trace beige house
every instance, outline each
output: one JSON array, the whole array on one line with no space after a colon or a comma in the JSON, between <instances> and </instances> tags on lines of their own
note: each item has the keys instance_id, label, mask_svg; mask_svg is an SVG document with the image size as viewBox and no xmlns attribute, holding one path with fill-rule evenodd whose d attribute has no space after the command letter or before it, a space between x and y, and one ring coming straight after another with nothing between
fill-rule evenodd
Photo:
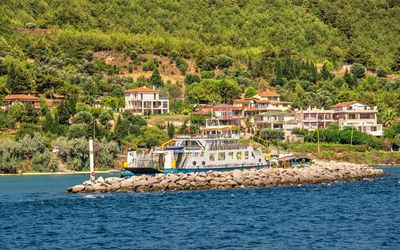
<instances>
[{"instance_id":1,"label":"beige house","mask_svg":"<svg viewBox=\"0 0 400 250\"><path fill-rule=\"evenodd\" d=\"M37 97L32 95L20 94L15 94L11 95L8 95L4 97L6 109L16 102L20 102L24 104L32 104L35 108L39 108L40 106L40 99Z\"/></svg>"},{"instance_id":2,"label":"beige house","mask_svg":"<svg viewBox=\"0 0 400 250\"><path fill-rule=\"evenodd\" d=\"M169 100L165 98L160 98L159 91L154 88L141 87L134 89L129 89L125 91L125 110L131 111L135 114L147 115L150 114L167 114L169 111Z\"/></svg>"},{"instance_id":3,"label":"beige house","mask_svg":"<svg viewBox=\"0 0 400 250\"><path fill-rule=\"evenodd\" d=\"M298 109L295 110L297 117L297 118L299 125L298 127L304 129L310 130L312 131L318 128L325 128L329 127L330 124L334 123L334 121L333 117L334 111L333 110L329 110L314 108L312 108L308 107L310 108L304 110L302 109L298 110Z\"/></svg>"},{"instance_id":4,"label":"beige house","mask_svg":"<svg viewBox=\"0 0 400 250\"><path fill-rule=\"evenodd\" d=\"M252 98L256 99L257 106L261 106L267 109L271 110L276 109L283 111L289 110L291 107L291 103L289 102L282 101L280 100L280 96L279 94L275 92L270 92L260 91Z\"/></svg>"},{"instance_id":5,"label":"beige house","mask_svg":"<svg viewBox=\"0 0 400 250\"><path fill-rule=\"evenodd\" d=\"M294 129L298 128L298 124L295 113L283 111L269 111L267 112L261 113L255 116L255 120L256 126L260 129L264 129L264 128L281 131L285 133L285 137L288 137Z\"/></svg>"},{"instance_id":6,"label":"beige house","mask_svg":"<svg viewBox=\"0 0 400 250\"><path fill-rule=\"evenodd\" d=\"M355 128L360 131L376 136L383 136L383 131L382 124L377 124L377 115L378 111L376 106L372 108L366 105L356 101L350 101L337 104L330 108L334 111L333 118L338 124L340 128L347 126L351 126Z\"/></svg>"}]
</instances>

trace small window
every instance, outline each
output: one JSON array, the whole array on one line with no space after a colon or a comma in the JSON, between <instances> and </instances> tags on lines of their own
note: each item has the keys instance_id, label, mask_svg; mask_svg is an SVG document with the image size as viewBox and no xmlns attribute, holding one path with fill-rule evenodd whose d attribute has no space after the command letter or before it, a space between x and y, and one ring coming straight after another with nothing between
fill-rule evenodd
<instances>
[{"instance_id":1,"label":"small window","mask_svg":"<svg viewBox=\"0 0 400 250\"><path fill-rule=\"evenodd\" d=\"M211 161L215 161L215 154L214 153L210 153L209 156L209 160Z\"/></svg>"},{"instance_id":2,"label":"small window","mask_svg":"<svg viewBox=\"0 0 400 250\"><path fill-rule=\"evenodd\" d=\"M239 161L242 157L242 152L237 152L236 157Z\"/></svg>"},{"instance_id":3,"label":"small window","mask_svg":"<svg viewBox=\"0 0 400 250\"><path fill-rule=\"evenodd\" d=\"M225 152L220 152L218 155L218 161L224 161L225 159Z\"/></svg>"},{"instance_id":4,"label":"small window","mask_svg":"<svg viewBox=\"0 0 400 250\"><path fill-rule=\"evenodd\" d=\"M228 152L228 155L230 159L233 159L234 157L234 152Z\"/></svg>"},{"instance_id":5,"label":"small window","mask_svg":"<svg viewBox=\"0 0 400 250\"><path fill-rule=\"evenodd\" d=\"M195 162L197 161L193 161L193 166L196 166L197 163Z\"/></svg>"},{"instance_id":6,"label":"small window","mask_svg":"<svg viewBox=\"0 0 400 250\"><path fill-rule=\"evenodd\" d=\"M247 159L249 158L249 152L247 151L245 151L244 158Z\"/></svg>"}]
</instances>

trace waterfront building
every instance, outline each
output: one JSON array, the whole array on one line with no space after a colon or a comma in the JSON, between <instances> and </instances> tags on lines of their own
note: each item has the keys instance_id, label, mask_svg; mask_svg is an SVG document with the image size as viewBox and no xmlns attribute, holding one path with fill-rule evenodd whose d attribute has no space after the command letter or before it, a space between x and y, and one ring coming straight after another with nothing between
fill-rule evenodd
<instances>
[{"instance_id":1,"label":"waterfront building","mask_svg":"<svg viewBox=\"0 0 400 250\"><path fill-rule=\"evenodd\" d=\"M333 116L334 112L333 110L329 110L314 108L308 107L310 108L304 109L306 110L300 109L301 110L295 109L296 114L296 118L298 122L298 127L304 129L306 129L312 131L318 128L327 128L331 124L334 122Z\"/></svg>"},{"instance_id":2,"label":"waterfront building","mask_svg":"<svg viewBox=\"0 0 400 250\"><path fill-rule=\"evenodd\" d=\"M37 97L32 95L20 94L14 94L12 95L8 95L4 97L5 103L5 107L7 108L14 104L16 102L20 102L24 104L31 104L34 106L32 107L39 108L40 106L40 99Z\"/></svg>"},{"instance_id":3,"label":"waterfront building","mask_svg":"<svg viewBox=\"0 0 400 250\"><path fill-rule=\"evenodd\" d=\"M154 88L141 87L134 89L129 89L125 91L125 110L131 111L135 114L147 115L150 114L167 114L169 111L169 99L160 97L159 91Z\"/></svg>"},{"instance_id":4,"label":"waterfront building","mask_svg":"<svg viewBox=\"0 0 400 250\"><path fill-rule=\"evenodd\" d=\"M211 107L210 110L214 118L218 119L219 122L224 125L240 125L240 122L243 117L242 116L242 109L243 108L232 105L225 104L222 104Z\"/></svg>"},{"instance_id":5,"label":"waterfront building","mask_svg":"<svg viewBox=\"0 0 400 250\"><path fill-rule=\"evenodd\" d=\"M280 100L280 96L277 92L273 92L259 91L253 98L259 101L260 105L258 106L262 106L268 109L277 109L283 111L289 110L291 107L291 102L287 102L283 101Z\"/></svg>"},{"instance_id":6,"label":"waterfront building","mask_svg":"<svg viewBox=\"0 0 400 250\"><path fill-rule=\"evenodd\" d=\"M382 124L377 124L377 115L378 111L377 107L370 107L357 101L350 101L337 104L331 107L334 112L333 118L337 123L341 129L347 126L351 126L355 128L360 131L376 136L383 136L383 131Z\"/></svg>"},{"instance_id":7,"label":"waterfront building","mask_svg":"<svg viewBox=\"0 0 400 250\"><path fill-rule=\"evenodd\" d=\"M296 128L298 128L298 123L296 119L296 114L292 112L284 111L268 111L259 114L255 116L255 120L256 126L260 129L265 129L265 128L274 130L278 130L284 132L286 137L290 136L292 131Z\"/></svg>"}]
</instances>

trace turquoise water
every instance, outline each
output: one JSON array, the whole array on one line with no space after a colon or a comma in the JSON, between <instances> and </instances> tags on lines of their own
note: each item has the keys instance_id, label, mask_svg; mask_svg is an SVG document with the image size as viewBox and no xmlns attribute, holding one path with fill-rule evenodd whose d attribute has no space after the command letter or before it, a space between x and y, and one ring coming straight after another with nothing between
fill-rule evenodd
<instances>
[{"instance_id":1,"label":"turquoise water","mask_svg":"<svg viewBox=\"0 0 400 250\"><path fill-rule=\"evenodd\" d=\"M400 249L400 168L384 168L391 175L384 178L323 185L310 185L287 187L148 193L76 194L65 194L66 188L87 179L87 175L35 176L0 177L0 249L109 249L113 248L132 249L301 249Z\"/></svg>"}]
</instances>

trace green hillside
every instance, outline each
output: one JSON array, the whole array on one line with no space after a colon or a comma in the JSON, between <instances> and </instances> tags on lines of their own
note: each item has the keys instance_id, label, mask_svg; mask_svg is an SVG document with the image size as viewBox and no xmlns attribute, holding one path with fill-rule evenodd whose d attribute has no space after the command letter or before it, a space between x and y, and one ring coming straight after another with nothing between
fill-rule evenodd
<instances>
[{"instance_id":1,"label":"green hillside","mask_svg":"<svg viewBox=\"0 0 400 250\"><path fill-rule=\"evenodd\" d=\"M94 1L86 0L11 0L0 3L1 22L9 28L34 27L52 29L59 31L49 36L50 45L63 48L85 48L93 50L106 49L129 50L133 49L146 52L167 54L173 50L180 52L184 55L200 57L207 55L224 54L243 59L259 57L266 48L287 51L300 57L319 62L334 56L343 61L356 61L370 67L380 66L392 67L395 59L394 52L400 45L399 39L400 29L400 7L398 1L378 0L333 1L321 0L280 0L276 1L256 0L251 1L241 0L187 0L183 1L167 0L98 0Z\"/></svg>"}]
</instances>

